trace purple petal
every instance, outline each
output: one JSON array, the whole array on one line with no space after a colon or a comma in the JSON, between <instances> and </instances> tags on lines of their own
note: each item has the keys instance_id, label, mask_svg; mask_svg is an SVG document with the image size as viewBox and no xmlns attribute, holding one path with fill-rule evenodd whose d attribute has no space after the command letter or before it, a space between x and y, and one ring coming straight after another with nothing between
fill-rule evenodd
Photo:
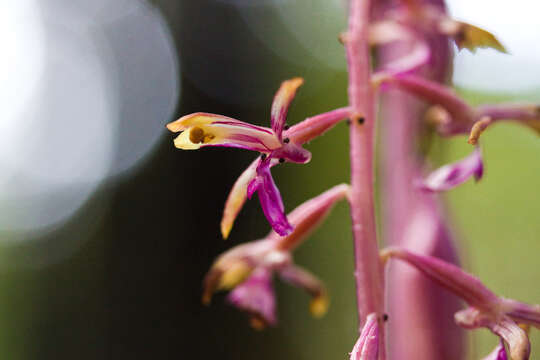
<instances>
[{"instance_id":1,"label":"purple petal","mask_svg":"<svg viewBox=\"0 0 540 360\"><path fill-rule=\"evenodd\" d=\"M255 191L257 191L263 212L272 227L279 235L284 236L289 234L293 229L286 217L283 202L279 190L275 184L270 172L270 159L265 161L261 161L257 169L257 177L248 185L248 196L251 197Z\"/></svg>"},{"instance_id":2,"label":"purple petal","mask_svg":"<svg viewBox=\"0 0 540 360\"><path fill-rule=\"evenodd\" d=\"M477 182L483 175L483 164L481 152L479 148L476 148L469 156L457 162L443 166L430 174L420 185L421 190L436 192L449 190L463 183L473 176Z\"/></svg>"},{"instance_id":3,"label":"purple petal","mask_svg":"<svg viewBox=\"0 0 540 360\"><path fill-rule=\"evenodd\" d=\"M291 263L278 269L277 270L282 280L292 285L300 288L306 291L312 298L310 305L310 311L313 316L320 317L324 315L328 308L329 302L326 289L321 281L311 273L304 269Z\"/></svg>"},{"instance_id":4,"label":"purple petal","mask_svg":"<svg viewBox=\"0 0 540 360\"><path fill-rule=\"evenodd\" d=\"M494 350L487 356L482 359L483 360L508 360L508 359L504 345L504 342L501 340Z\"/></svg>"},{"instance_id":5,"label":"purple petal","mask_svg":"<svg viewBox=\"0 0 540 360\"><path fill-rule=\"evenodd\" d=\"M234 306L250 314L252 326L259 328L268 325L276 325L276 307L274 290L272 286L272 275L271 270L264 268L259 268L253 272L249 278L239 285L227 296L227 300Z\"/></svg>"},{"instance_id":6,"label":"purple petal","mask_svg":"<svg viewBox=\"0 0 540 360\"><path fill-rule=\"evenodd\" d=\"M300 245L305 238L311 234L330 212L336 202L344 198L349 193L349 187L346 183L335 186L319 195L303 203L288 214L288 218L294 229L290 234L285 237L281 237L273 231L266 237L274 239L279 242L278 248L284 251L290 251Z\"/></svg>"},{"instance_id":7,"label":"purple petal","mask_svg":"<svg viewBox=\"0 0 540 360\"><path fill-rule=\"evenodd\" d=\"M379 325L377 319L376 314L372 313L367 316L366 322L361 332L360 336L353 349L350 355L350 360L376 360L378 356L379 344Z\"/></svg>"},{"instance_id":8,"label":"purple petal","mask_svg":"<svg viewBox=\"0 0 540 360\"><path fill-rule=\"evenodd\" d=\"M276 93L271 108L271 128L281 141L282 136L281 135L284 127L289 106L293 99L299 86L303 84L303 78L294 78L289 80L284 81Z\"/></svg>"}]
</instances>

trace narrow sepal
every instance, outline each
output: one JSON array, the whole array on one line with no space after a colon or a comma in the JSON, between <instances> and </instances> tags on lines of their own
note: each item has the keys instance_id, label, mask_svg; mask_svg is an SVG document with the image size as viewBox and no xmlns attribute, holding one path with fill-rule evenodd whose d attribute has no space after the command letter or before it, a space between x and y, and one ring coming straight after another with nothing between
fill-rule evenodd
<instances>
[{"instance_id":1,"label":"narrow sepal","mask_svg":"<svg viewBox=\"0 0 540 360\"><path fill-rule=\"evenodd\" d=\"M289 129L284 131L283 136L285 138L289 138L293 143L300 144L306 143L323 134L334 126L339 122L346 119L351 116L351 108L349 107L336 109L329 112L317 115L307 118L303 121L294 125Z\"/></svg>"},{"instance_id":2,"label":"narrow sepal","mask_svg":"<svg viewBox=\"0 0 540 360\"><path fill-rule=\"evenodd\" d=\"M350 360L375 360L378 358L379 348L379 325L376 314L372 313L367 316L366 321L362 330L360 336L355 345L350 355Z\"/></svg>"},{"instance_id":3,"label":"narrow sepal","mask_svg":"<svg viewBox=\"0 0 540 360\"><path fill-rule=\"evenodd\" d=\"M479 117L492 119L492 123L503 120L511 121L519 123L528 127L540 135L540 106L536 104L506 104L487 104L476 107Z\"/></svg>"},{"instance_id":4,"label":"narrow sepal","mask_svg":"<svg viewBox=\"0 0 540 360\"><path fill-rule=\"evenodd\" d=\"M281 141L282 136L282 132L285 125L288 109L295 96L297 90L304 82L302 78L297 77L283 82L275 95L271 109L271 127Z\"/></svg>"},{"instance_id":5,"label":"narrow sepal","mask_svg":"<svg viewBox=\"0 0 540 360\"><path fill-rule=\"evenodd\" d=\"M291 263L277 271L281 279L289 283L306 291L312 298L309 308L311 313L314 317L322 317L327 311L329 304L329 298L326 290L322 282L312 274L306 270L298 266Z\"/></svg>"},{"instance_id":6,"label":"narrow sepal","mask_svg":"<svg viewBox=\"0 0 540 360\"><path fill-rule=\"evenodd\" d=\"M451 164L446 165L432 172L419 186L422 190L434 192L445 191L449 190L465 182L473 176L477 182L482 178L484 169L481 150L477 147L470 155L461 160Z\"/></svg>"}]
</instances>

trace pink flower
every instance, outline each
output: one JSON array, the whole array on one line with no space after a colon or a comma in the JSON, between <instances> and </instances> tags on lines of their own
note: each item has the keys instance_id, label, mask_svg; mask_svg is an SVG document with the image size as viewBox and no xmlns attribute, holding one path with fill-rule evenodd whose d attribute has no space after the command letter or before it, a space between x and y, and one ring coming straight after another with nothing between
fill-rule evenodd
<instances>
[{"instance_id":1,"label":"pink flower","mask_svg":"<svg viewBox=\"0 0 540 360\"><path fill-rule=\"evenodd\" d=\"M520 302L499 297L490 290L478 279L454 265L433 257L418 255L401 248L388 248L380 252L383 261L393 258L402 260L413 266L425 275L466 301L469 307L456 313L455 320L458 325L468 329L475 329L481 327L487 328L500 337L508 346L511 360L524 360L529 359L530 351L530 345L527 334L518 324L540 326L540 306L529 305Z\"/></svg>"},{"instance_id":2,"label":"pink flower","mask_svg":"<svg viewBox=\"0 0 540 360\"><path fill-rule=\"evenodd\" d=\"M316 316L321 316L326 312L328 305L328 296L323 284L316 277L306 270L294 264L292 257L292 251L303 242L306 238L324 219L329 213L336 202L348 195L349 189L348 185L342 184L332 188L299 206L289 214L290 221L296 227L288 236L282 237L276 232L272 231L263 239L237 246L224 253L216 260L207 274L204 281L203 303L208 304L214 292L221 290L233 290L229 295L228 299L230 303L249 314L252 326L259 328L276 324L275 296L272 284L272 274L276 274L284 281L305 290L312 298L310 309L311 313Z\"/></svg>"}]
</instances>

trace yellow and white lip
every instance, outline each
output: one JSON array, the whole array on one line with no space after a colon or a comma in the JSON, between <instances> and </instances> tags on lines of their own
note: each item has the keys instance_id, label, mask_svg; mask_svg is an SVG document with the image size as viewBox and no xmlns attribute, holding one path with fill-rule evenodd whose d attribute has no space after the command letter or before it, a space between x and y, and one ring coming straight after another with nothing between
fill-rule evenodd
<instances>
[{"instance_id":1,"label":"yellow and white lip","mask_svg":"<svg viewBox=\"0 0 540 360\"><path fill-rule=\"evenodd\" d=\"M195 113L183 117L178 120L167 125L168 129L174 132L182 132L174 141L175 146L180 149L191 150L198 149L204 146L226 146L243 148L263 152L269 152L282 146L274 132L270 129L253 125L230 118L224 116L204 113Z\"/></svg>"},{"instance_id":2,"label":"yellow and white lip","mask_svg":"<svg viewBox=\"0 0 540 360\"><path fill-rule=\"evenodd\" d=\"M223 238L227 239L237 216L246 201L247 195L247 190L249 183L256 177L256 170L259 160L255 160L240 176L235 183L226 201L221 222L221 230Z\"/></svg>"}]
</instances>

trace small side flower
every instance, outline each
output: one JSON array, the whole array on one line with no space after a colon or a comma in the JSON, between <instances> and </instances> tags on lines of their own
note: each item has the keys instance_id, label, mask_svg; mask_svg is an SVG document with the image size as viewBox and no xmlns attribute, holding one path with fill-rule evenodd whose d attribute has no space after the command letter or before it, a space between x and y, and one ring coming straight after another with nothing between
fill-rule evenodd
<instances>
[{"instance_id":1,"label":"small side flower","mask_svg":"<svg viewBox=\"0 0 540 360\"><path fill-rule=\"evenodd\" d=\"M478 182L482 177L484 172L484 168L481 151L478 146L470 155L463 159L454 163L446 165L434 171L418 185L423 190L431 192L435 192L446 191L460 185L473 177Z\"/></svg>"},{"instance_id":2,"label":"small side flower","mask_svg":"<svg viewBox=\"0 0 540 360\"><path fill-rule=\"evenodd\" d=\"M288 236L283 237L274 229L263 239L237 246L231 249L217 258L204 279L203 303L209 304L212 296L215 292L223 290L232 290L228 297L229 303L249 314L251 325L255 328L259 329L276 324L275 296L272 285L272 275L276 274L284 281L304 290L311 296L310 311L314 316L319 317L326 312L329 302L327 292L322 282L306 270L293 263L292 252L322 221L328 214L336 202L348 195L349 191L348 185L342 184L330 189L296 208L289 216L294 228Z\"/></svg>"}]
</instances>

